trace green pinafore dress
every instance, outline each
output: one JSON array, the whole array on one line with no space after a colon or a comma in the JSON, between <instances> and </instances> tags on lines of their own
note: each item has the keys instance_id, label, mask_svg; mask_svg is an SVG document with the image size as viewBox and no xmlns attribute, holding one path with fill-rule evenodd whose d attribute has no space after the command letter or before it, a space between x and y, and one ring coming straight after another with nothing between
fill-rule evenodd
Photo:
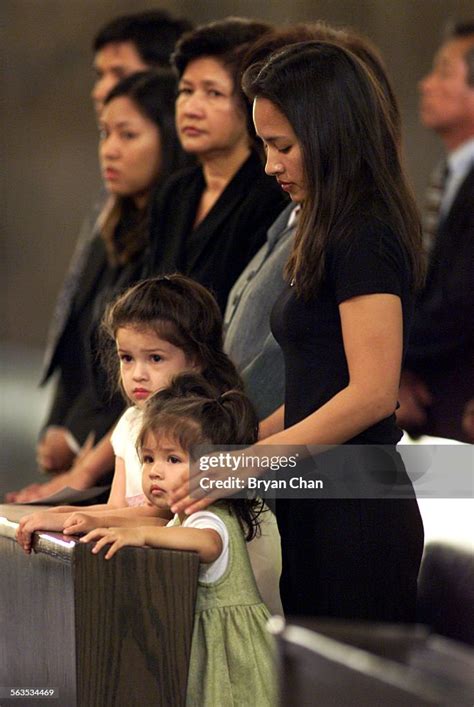
<instances>
[{"instance_id":1,"label":"green pinafore dress","mask_svg":"<svg viewBox=\"0 0 474 707\"><path fill-rule=\"evenodd\" d=\"M262 600L257 588L249 559L243 532L238 520L232 511L223 504L209 506L207 510L218 516L225 523L229 537L229 562L224 574L215 582L198 581L198 587L187 690L187 707L272 707L276 704L274 650L272 639L265 627L270 614Z\"/></svg>"}]
</instances>

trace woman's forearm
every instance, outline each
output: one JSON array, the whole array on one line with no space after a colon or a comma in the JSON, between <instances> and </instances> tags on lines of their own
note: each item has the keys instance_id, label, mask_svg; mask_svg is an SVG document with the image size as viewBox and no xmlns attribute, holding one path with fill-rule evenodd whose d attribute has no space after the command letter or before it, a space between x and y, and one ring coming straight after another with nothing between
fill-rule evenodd
<instances>
[{"instance_id":1,"label":"woman's forearm","mask_svg":"<svg viewBox=\"0 0 474 707\"><path fill-rule=\"evenodd\" d=\"M376 390L372 391L349 384L320 408L299 422L265 439L257 442L257 446L262 444L283 445L332 445L344 443L394 412L396 403Z\"/></svg>"},{"instance_id":2,"label":"woman's forearm","mask_svg":"<svg viewBox=\"0 0 474 707\"><path fill-rule=\"evenodd\" d=\"M268 437L277 433L284 429L284 405L282 405L264 420L260 422L259 429L259 440L263 441Z\"/></svg>"}]
</instances>

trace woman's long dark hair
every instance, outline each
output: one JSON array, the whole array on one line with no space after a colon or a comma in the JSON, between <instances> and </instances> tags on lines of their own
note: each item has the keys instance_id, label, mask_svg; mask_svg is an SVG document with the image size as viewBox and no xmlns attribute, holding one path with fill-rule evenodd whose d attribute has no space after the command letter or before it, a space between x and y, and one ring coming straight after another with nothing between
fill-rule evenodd
<instances>
[{"instance_id":1,"label":"woman's long dark hair","mask_svg":"<svg viewBox=\"0 0 474 707\"><path fill-rule=\"evenodd\" d=\"M346 239L366 218L378 218L389 227L405 248L411 263L413 287L419 287L423 283L424 269L421 244L421 228L414 198L403 173L400 154L399 127L390 98L382 88L370 69L350 51L331 43L312 41L292 45L274 54L263 64L251 66L244 75L244 88L250 98L265 98L275 105L291 124L302 150L306 197L299 220L293 249L286 267L286 277L294 281L298 295L307 298L314 294L324 277L326 248L335 239Z\"/></svg>"},{"instance_id":2,"label":"woman's long dark hair","mask_svg":"<svg viewBox=\"0 0 474 707\"><path fill-rule=\"evenodd\" d=\"M240 390L229 390L223 393L210 384L202 375L184 373L175 377L166 389L158 392L149 399L145 407L142 426L137 441L137 446L139 453L146 436L150 434L171 439L190 455L190 459L195 461L194 450L199 445L252 445L258 440L258 417L248 397ZM264 505L262 500L257 498L233 498L219 502L233 510L240 522L248 542L259 532L259 517Z\"/></svg>"},{"instance_id":3,"label":"woman's long dark hair","mask_svg":"<svg viewBox=\"0 0 474 707\"><path fill-rule=\"evenodd\" d=\"M103 319L103 332L105 336L101 347L106 365L114 381L120 380L118 361L115 346L115 340L118 329L125 327L131 327L141 330L152 330L161 338L179 348L184 352L187 358L199 366L204 378L221 392L231 389L243 389L243 383L234 365L223 350L222 315L215 299L206 288L188 277L178 274L153 278L142 281L131 287L108 306Z\"/></svg>"},{"instance_id":4,"label":"woman's long dark hair","mask_svg":"<svg viewBox=\"0 0 474 707\"><path fill-rule=\"evenodd\" d=\"M182 150L176 133L174 117L174 108L176 89L176 78L171 70L159 69L151 71L137 72L121 80L107 95L104 105L119 97L125 97L132 101L138 111L145 117L156 125L159 131L161 156L159 173L150 190L155 189L171 174L187 162L187 158ZM134 259L143 249L148 241L149 221L149 207L139 211L131 197L115 197L107 206L101 223L101 234L105 241L109 258L112 263L122 265Z\"/></svg>"}]
</instances>

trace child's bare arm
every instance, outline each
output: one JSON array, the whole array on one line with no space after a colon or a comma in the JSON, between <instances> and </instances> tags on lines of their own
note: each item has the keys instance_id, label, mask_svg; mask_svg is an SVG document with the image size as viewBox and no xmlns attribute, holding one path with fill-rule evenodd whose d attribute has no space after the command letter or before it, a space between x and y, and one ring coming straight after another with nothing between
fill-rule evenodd
<instances>
[{"instance_id":1,"label":"child's bare arm","mask_svg":"<svg viewBox=\"0 0 474 707\"><path fill-rule=\"evenodd\" d=\"M87 531L99 526L111 524L104 520L100 514L109 511L115 511L126 505L125 494L125 471L123 459L117 457L112 490L107 504L97 504L78 510L78 506L59 506L43 511L33 513L26 516L21 520L16 536L19 543L27 553L31 553L31 545L32 533L38 530L51 530L62 532L73 523L68 522L71 518L78 522L81 527L66 531L68 535ZM102 449L106 449L106 444L101 442ZM121 525L119 521L113 525Z\"/></svg>"},{"instance_id":2,"label":"child's bare arm","mask_svg":"<svg viewBox=\"0 0 474 707\"><path fill-rule=\"evenodd\" d=\"M111 507L106 503L104 504L96 504L84 507L79 506L75 505L70 505L58 506L48 509L47 513L53 513L70 514L76 511L81 510L92 511L105 510Z\"/></svg>"},{"instance_id":3,"label":"child's bare arm","mask_svg":"<svg viewBox=\"0 0 474 707\"><path fill-rule=\"evenodd\" d=\"M85 509L81 508L79 512L88 513L95 513L123 507L126 505L125 492L125 477L124 464L123 460L117 457L115 461L115 467L113 483L107 503L89 505ZM49 509L50 513L72 514L79 510L77 506L67 505L59 506Z\"/></svg>"},{"instance_id":4,"label":"child's bare arm","mask_svg":"<svg viewBox=\"0 0 474 707\"><path fill-rule=\"evenodd\" d=\"M44 510L31 513L21 519L16 535L17 540L27 553L31 553L31 541L33 532L37 530L50 530L59 532L63 532L65 521L72 516L79 515L82 517L116 509L109 503L105 504L95 504L79 511L77 506L59 506ZM105 524L102 522L89 525L88 530ZM75 532L87 532L85 530ZM125 498L122 503L125 505Z\"/></svg>"},{"instance_id":5,"label":"child's bare arm","mask_svg":"<svg viewBox=\"0 0 474 707\"><path fill-rule=\"evenodd\" d=\"M114 475L112 485L107 503L98 504L94 504L86 507L85 512L91 512L104 511L112 509L124 507L126 505L125 490L125 471L123 458L115 457L115 464ZM50 509L51 512L68 513L73 513L78 510L78 506L60 506ZM105 443L103 447L105 450Z\"/></svg>"},{"instance_id":6,"label":"child's bare arm","mask_svg":"<svg viewBox=\"0 0 474 707\"><path fill-rule=\"evenodd\" d=\"M96 555L105 545L111 544L105 555L105 559L110 559L122 546L148 546L169 549L193 551L198 552L201 563L209 563L215 561L219 556L223 547L221 537L215 530L208 528L198 528L141 526L136 528L98 528L90 532L80 540L84 542L97 541L92 551Z\"/></svg>"},{"instance_id":7,"label":"child's bare arm","mask_svg":"<svg viewBox=\"0 0 474 707\"><path fill-rule=\"evenodd\" d=\"M127 505L126 496L126 472L124 458L117 456L115 458L114 475L106 509L115 508L122 508Z\"/></svg>"},{"instance_id":8,"label":"child's bare arm","mask_svg":"<svg viewBox=\"0 0 474 707\"><path fill-rule=\"evenodd\" d=\"M140 517L143 525L148 523L148 519L158 517L163 518L167 522L173 518L173 514L169 511L164 509L158 509L146 501L144 505L136 506L129 506L119 509L120 516ZM116 509L107 509L105 512L106 515L112 514L116 514Z\"/></svg>"},{"instance_id":9,"label":"child's bare arm","mask_svg":"<svg viewBox=\"0 0 474 707\"><path fill-rule=\"evenodd\" d=\"M170 520L172 514L167 514L163 516L159 515L156 509L151 506L142 506L140 507L130 507L119 509L106 509L98 513L80 512L76 512L68 516L64 521L63 530L64 534L69 535L75 535L88 532L99 527L109 527L113 526L126 527L133 527L142 526L145 524L163 526Z\"/></svg>"}]
</instances>

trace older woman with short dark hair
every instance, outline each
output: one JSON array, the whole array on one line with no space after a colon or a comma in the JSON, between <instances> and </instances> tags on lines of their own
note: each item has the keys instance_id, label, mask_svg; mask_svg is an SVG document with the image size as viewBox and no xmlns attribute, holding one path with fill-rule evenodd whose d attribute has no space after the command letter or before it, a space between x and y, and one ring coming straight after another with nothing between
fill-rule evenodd
<instances>
[{"instance_id":1,"label":"older woman with short dark hair","mask_svg":"<svg viewBox=\"0 0 474 707\"><path fill-rule=\"evenodd\" d=\"M176 121L178 136L184 150L197 158L198 165L177 174L168 181L157 200L152 218L152 233L153 253L150 264L150 273L180 271L212 289L223 311L232 285L249 260L264 242L267 229L287 203L284 196L273 181L265 175L250 120L250 104L240 87L240 72L243 56L255 40L270 28L265 23L239 18L227 18L198 28L184 35L178 43L172 60L179 78L176 105Z\"/></svg>"}]
</instances>

